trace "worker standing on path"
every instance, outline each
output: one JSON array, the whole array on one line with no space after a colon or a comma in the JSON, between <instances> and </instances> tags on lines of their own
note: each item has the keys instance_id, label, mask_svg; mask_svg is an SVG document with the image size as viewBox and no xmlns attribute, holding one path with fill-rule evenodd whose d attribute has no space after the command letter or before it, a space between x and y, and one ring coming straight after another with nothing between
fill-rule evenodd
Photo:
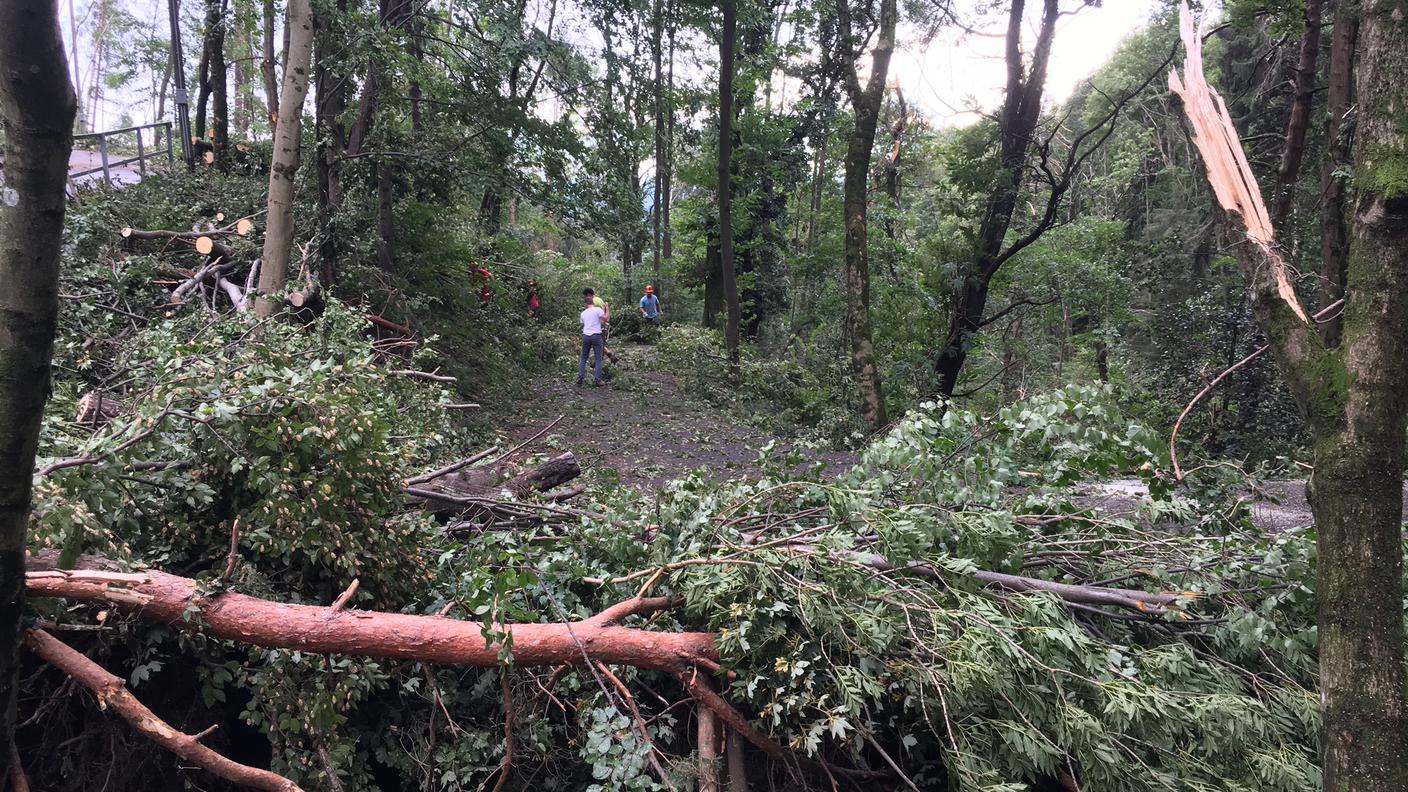
<instances>
[{"instance_id":1,"label":"worker standing on path","mask_svg":"<svg viewBox=\"0 0 1408 792\"><path fill-rule=\"evenodd\" d=\"M605 347L605 332L609 318L604 309L596 304L597 300L594 290L586 287L583 291L584 308L580 315L582 326L582 341L579 362L579 372L575 383L580 386L584 384L587 371L587 362L589 351L594 357L594 385L600 387L603 383L603 355Z\"/></svg>"},{"instance_id":2,"label":"worker standing on path","mask_svg":"<svg viewBox=\"0 0 1408 792\"><path fill-rule=\"evenodd\" d=\"M659 298L655 295L653 285L647 284L644 290L644 294L639 303L639 310L641 315L647 323L653 324L657 323L661 312Z\"/></svg>"},{"instance_id":3,"label":"worker standing on path","mask_svg":"<svg viewBox=\"0 0 1408 792\"><path fill-rule=\"evenodd\" d=\"M605 356L613 362L616 362L616 357L610 352L608 344L609 338L609 333L610 311L609 304L602 298L593 291L593 304L603 311L605 324L603 325L602 340L602 350Z\"/></svg>"}]
</instances>

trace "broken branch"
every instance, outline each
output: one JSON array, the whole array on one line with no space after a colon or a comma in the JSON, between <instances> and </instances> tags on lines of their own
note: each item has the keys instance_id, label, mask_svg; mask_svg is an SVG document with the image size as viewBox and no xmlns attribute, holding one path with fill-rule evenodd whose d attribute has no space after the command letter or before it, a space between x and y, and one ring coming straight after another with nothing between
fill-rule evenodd
<instances>
[{"instance_id":1,"label":"broken branch","mask_svg":"<svg viewBox=\"0 0 1408 792\"><path fill-rule=\"evenodd\" d=\"M111 709L130 723L137 731L187 762L198 766L234 784L270 792L300 792L300 788L290 780L274 773L234 762L200 743L198 737L178 731L157 716L126 689L122 680L103 669L87 657L45 632L38 630L26 630L23 639L25 647L39 657L75 679L95 695L101 709Z\"/></svg>"}]
</instances>

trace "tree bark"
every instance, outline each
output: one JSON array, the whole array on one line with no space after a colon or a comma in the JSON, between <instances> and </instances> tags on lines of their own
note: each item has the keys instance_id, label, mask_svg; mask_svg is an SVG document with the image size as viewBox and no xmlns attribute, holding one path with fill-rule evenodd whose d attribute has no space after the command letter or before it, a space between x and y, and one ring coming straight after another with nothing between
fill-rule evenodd
<instances>
[{"instance_id":1,"label":"tree bark","mask_svg":"<svg viewBox=\"0 0 1408 792\"><path fill-rule=\"evenodd\" d=\"M347 78L329 65L332 60L331 54L343 45L331 32L326 17L315 17L316 44L319 54L315 71L315 121L317 132L316 164L318 188L319 265L320 280L330 286L334 278L339 254L338 235L333 231L332 222L334 211L342 205L343 195L339 158L347 148L346 131L341 117L347 108ZM347 0L337 0L332 11L340 20L347 11Z\"/></svg>"},{"instance_id":2,"label":"tree bark","mask_svg":"<svg viewBox=\"0 0 1408 792\"><path fill-rule=\"evenodd\" d=\"M669 52L666 78L668 110L666 117L665 153L664 166L665 170L662 182L663 197L662 202L662 255L666 268L672 260L672 238L671 215L673 182L674 132L675 116L673 102L673 73L675 46L675 36L673 26L669 33Z\"/></svg>"},{"instance_id":3,"label":"tree bark","mask_svg":"<svg viewBox=\"0 0 1408 792\"><path fill-rule=\"evenodd\" d=\"M698 792L721 792L719 781L720 772L718 751L719 733L718 719L714 712L701 704L696 709L696 742L699 765L699 777Z\"/></svg>"},{"instance_id":4,"label":"tree bark","mask_svg":"<svg viewBox=\"0 0 1408 792\"><path fill-rule=\"evenodd\" d=\"M1278 170L1277 192L1271 215L1273 227L1281 227L1289 217L1294 207L1295 192L1305 148L1306 135L1315 88L1321 33L1321 0L1304 0L1304 25L1302 38L1299 46L1293 97Z\"/></svg>"},{"instance_id":5,"label":"tree bark","mask_svg":"<svg viewBox=\"0 0 1408 792\"><path fill-rule=\"evenodd\" d=\"M1408 720L1405 716L1402 525L1403 453L1408 416L1408 288L1408 156L1404 129L1408 111L1408 22L1399 3L1382 0L1364 0L1361 21L1362 48L1357 71L1358 118L1354 150L1356 195L1347 272L1342 373L1319 370L1322 377L1344 384L1345 392L1332 394L1343 413L1333 428L1321 425L1315 433L1315 468L1307 491L1319 534L1317 584L1320 671L1322 764L1326 792L1385 792L1408 789Z\"/></svg>"},{"instance_id":6,"label":"tree bark","mask_svg":"<svg viewBox=\"0 0 1408 792\"><path fill-rule=\"evenodd\" d=\"M262 56L261 69L269 119L271 127L276 125L279 115L279 84L276 73L276 65L274 45L274 39L277 20L276 16L274 0L263 0Z\"/></svg>"},{"instance_id":7,"label":"tree bark","mask_svg":"<svg viewBox=\"0 0 1408 792\"><path fill-rule=\"evenodd\" d=\"M259 284L260 298L256 305L256 314L261 317L271 316L279 305L269 297L285 287L289 256L293 240L293 194L300 161L300 133L302 109L308 86L313 26L309 0L289 0L286 23L289 31L289 40L280 105L282 109L276 130L269 182L268 215Z\"/></svg>"},{"instance_id":8,"label":"tree bark","mask_svg":"<svg viewBox=\"0 0 1408 792\"><path fill-rule=\"evenodd\" d=\"M0 187L0 344L0 779L9 779L18 681L19 629L24 610L24 558L34 464L42 417L49 390L51 356L57 320L61 241L66 201L65 186L77 100L70 78L54 0L6 0L0 3L0 114L0 127L4 133L5 182Z\"/></svg>"},{"instance_id":9,"label":"tree bark","mask_svg":"<svg viewBox=\"0 0 1408 792\"><path fill-rule=\"evenodd\" d=\"M226 35L225 0L209 0L216 8L216 25L213 31L209 31L211 52L209 77L211 85L211 139L216 167L223 171L229 171L229 120L227 66L224 49Z\"/></svg>"},{"instance_id":10,"label":"tree bark","mask_svg":"<svg viewBox=\"0 0 1408 792\"><path fill-rule=\"evenodd\" d=\"M390 164L383 162L376 166L377 182L377 226L379 241L379 265L383 272L392 273L395 269L395 223L394 218L395 196L394 184Z\"/></svg>"},{"instance_id":11,"label":"tree bark","mask_svg":"<svg viewBox=\"0 0 1408 792\"><path fill-rule=\"evenodd\" d=\"M909 108L898 85L896 85L896 94L898 115L891 133L891 153L885 163L883 185L884 192L889 199L889 212L883 225L887 239L892 243L897 239L897 215L900 205L901 180L899 166L903 148L904 136L907 130L909 119ZM892 251L887 257L890 274L895 277L895 256Z\"/></svg>"},{"instance_id":12,"label":"tree bark","mask_svg":"<svg viewBox=\"0 0 1408 792\"><path fill-rule=\"evenodd\" d=\"M663 0L653 0L651 50L653 66L654 134L654 172L651 215L652 229L652 260L654 281L660 281L662 257L663 186L666 174L663 68L663 29L664 23Z\"/></svg>"},{"instance_id":13,"label":"tree bark","mask_svg":"<svg viewBox=\"0 0 1408 792\"><path fill-rule=\"evenodd\" d=\"M730 362L729 378L736 384L740 376L739 367L740 315L735 266L731 209L732 197L731 158L733 142L733 81L735 68L734 55L736 36L736 0L721 0L722 23L720 38L718 180L720 274L726 312L725 340Z\"/></svg>"},{"instance_id":14,"label":"tree bark","mask_svg":"<svg viewBox=\"0 0 1408 792\"><path fill-rule=\"evenodd\" d=\"M1349 231L1346 219L1347 203L1347 173L1351 166L1352 131L1348 120L1353 90L1353 66L1359 23L1359 0L1339 0L1335 7L1328 73L1327 108L1325 133L1326 149L1321 179L1322 204L1320 221L1321 251L1319 304L1322 308L1343 298L1349 242ZM1337 317L1320 324L1322 337L1327 346L1334 347L1340 343L1342 320Z\"/></svg>"},{"instance_id":15,"label":"tree bark","mask_svg":"<svg viewBox=\"0 0 1408 792\"><path fill-rule=\"evenodd\" d=\"M735 729L727 729L726 754L729 792L749 792L749 784L747 776L746 749L745 742Z\"/></svg>"},{"instance_id":16,"label":"tree bark","mask_svg":"<svg viewBox=\"0 0 1408 792\"><path fill-rule=\"evenodd\" d=\"M1000 169L988 201L978 233L973 260L967 265L952 313L948 335L935 363L940 394L946 398L952 397L960 374L981 327L991 280L1003 263L1002 247L1016 208L1033 134L1039 117L1041 100L1056 22L1060 14L1058 0L1043 0L1044 9L1030 67L1025 69L1021 46L1025 0L1012 0L1006 37L1007 89L999 119Z\"/></svg>"},{"instance_id":17,"label":"tree bark","mask_svg":"<svg viewBox=\"0 0 1408 792\"><path fill-rule=\"evenodd\" d=\"M720 244L717 235L710 234L706 244L705 268L704 275L703 324L706 328L717 329L719 325L718 315L726 310L722 289L722 278L720 260Z\"/></svg>"},{"instance_id":18,"label":"tree bark","mask_svg":"<svg viewBox=\"0 0 1408 792\"><path fill-rule=\"evenodd\" d=\"M839 28L838 37L848 60L846 78L855 121L847 146L843 194L845 233L845 261L847 305L847 328L851 345L852 371L856 385L861 417L870 431L877 431L887 424L886 408L873 341L870 311L870 280L868 246L868 210L867 191L872 153L890 60L893 52L898 18L897 0L881 0L878 36L873 51L868 83L862 88L855 64L857 45L851 24L849 0L837 0Z\"/></svg>"},{"instance_id":19,"label":"tree bark","mask_svg":"<svg viewBox=\"0 0 1408 792\"><path fill-rule=\"evenodd\" d=\"M1320 334L1277 281L1277 252L1258 224L1258 206L1241 208L1250 243L1236 250L1252 308L1311 432L1314 468L1307 492L1318 532L1316 585L1323 785L1326 792L1386 792L1408 788L1408 719L1405 714L1402 517L1403 455L1408 422L1408 383L1401 375L1408 363L1408 183L1404 123L1408 84L1401 77L1408 65L1408 23L1399 4L1390 0L1365 0L1360 18L1362 47L1357 70L1358 118L1354 150L1356 194L1346 281L1343 339L1338 349L1326 346ZM1234 136L1194 135L1205 160L1219 159L1212 146L1232 146L1241 173L1228 173L1224 165L1208 175L1223 206L1228 183L1258 189ZM1188 92L1174 77L1169 84L1188 101L1212 107L1211 91L1201 79L1199 41L1184 5ZM1221 114L1213 120L1230 132L1231 121Z\"/></svg>"}]
</instances>

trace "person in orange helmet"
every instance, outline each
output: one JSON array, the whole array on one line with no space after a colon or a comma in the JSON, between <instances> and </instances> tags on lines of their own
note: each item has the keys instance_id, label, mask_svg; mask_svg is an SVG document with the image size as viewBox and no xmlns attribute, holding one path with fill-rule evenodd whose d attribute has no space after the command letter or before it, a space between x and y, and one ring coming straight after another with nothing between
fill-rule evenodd
<instances>
[{"instance_id":1,"label":"person in orange helmet","mask_svg":"<svg viewBox=\"0 0 1408 792\"><path fill-rule=\"evenodd\" d=\"M641 315L647 323L653 324L658 322L661 314L660 302L655 293L653 285L647 284L645 287L643 296L640 300L638 309Z\"/></svg>"}]
</instances>

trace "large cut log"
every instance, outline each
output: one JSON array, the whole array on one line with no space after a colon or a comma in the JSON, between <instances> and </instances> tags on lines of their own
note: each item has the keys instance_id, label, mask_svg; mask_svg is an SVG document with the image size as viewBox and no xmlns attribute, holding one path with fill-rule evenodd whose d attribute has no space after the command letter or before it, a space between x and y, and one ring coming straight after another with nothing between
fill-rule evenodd
<instances>
[{"instance_id":1,"label":"large cut log","mask_svg":"<svg viewBox=\"0 0 1408 792\"><path fill-rule=\"evenodd\" d=\"M572 452L567 452L543 463L504 482L499 488L506 490L516 498L522 498L533 492L547 492L581 475L581 468Z\"/></svg>"},{"instance_id":2,"label":"large cut log","mask_svg":"<svg viewBox=\"0 0 1408 792\"><path fill-rule=\"evenodd\" d=\"M280 603L231 592L207 597L196 580L159 572L117 573L103 571L114 566L103 558L83 557L74 572L56 571L57 553L46 552L28 562L25 583L28 596L49 597L107 605L145 621L166 624L185 631L262 647L478 667L499 667L502 644L487 641L485 635L509 633L513 662L518 666L577 665L590 660L682 674L700 664L708 668L717 668L718 654L712 633L658 632L616 626L626 616L662 611L673 604L668 598L637 598L620 603L590 618L569 623L490 625L438 616L426 616Z\"/></svg>"},{"instance_id":3,"label":"large cut log","mask_svg":"<svg viewBox=\"0 0 1408 792\"><path fill-rule=\"evenodd\" d=\"M509 465L497 464L458 470L429 480L416 489L415 495L425 498L427 508L438 514L455 514L467 511L462 498L499 498L505 493L515 499L523 499L535 492L546 493L580 476L583 470L572 452L567 452L520 473ZM447 497L441 501L426 491L442 493Z\"/></svg>"},{"instance_id":4,"label":"large cut log","mask_svg":"<svg viewBox=\"0 0 1408 792\"><path fill-rule=\"evenodd\" d=\"M75 422L81 425L94 428L105 426L122 412L123 406L121 402L105 395L99 391L89 391L80 398L75 418Z\"/></svg>"}]
</instances>

